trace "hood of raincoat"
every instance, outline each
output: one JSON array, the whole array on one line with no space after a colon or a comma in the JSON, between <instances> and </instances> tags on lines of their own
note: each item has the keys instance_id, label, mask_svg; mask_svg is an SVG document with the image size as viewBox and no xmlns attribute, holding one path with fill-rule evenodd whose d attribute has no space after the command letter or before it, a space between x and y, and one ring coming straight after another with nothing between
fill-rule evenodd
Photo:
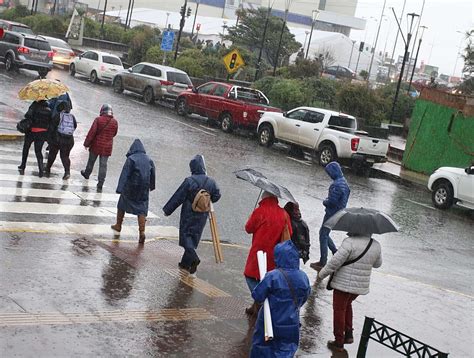
<instances>
[{"instance_id":1,"label":"hood of raincoat","mask_svg":"<svg viewBox=\"0 0 474 358\"><path fill-rule=\"evenodd\" d=\"M342 170L338 162L330 162L327 166L326 164L325 170L330 177L334 180L339 179L337 178L342 178L343 176Z\"/></svg>"},{"instance_id":2,"label":"hood of raincoat","mask_svg":"<svg viewBox=\"0 0 474 358\"><path fill-rule=\"evenodd\" d=\"M298 250L294 244L291 240L288 240L279 244L275 247L274 252L275 263L277 268L294 269L299 269L299 262L300 256Z\"/></svg>"},{"instance_id":3,"label":"hood of raincoat","mask_svg":"<svg viewBox=\"0 0 474 358\"><path fill-rule=\"evenodd\" d=\"M206 174L206 171L204 159L202 155L196 155L190 162L190 168L191 172L193 175Z\"/></svg>"},{"instance_id":4,"label":"hood of raincoat","mask_svg":"<svg viewBox=\"0 0 474 358\"><path fill-rule=\"evenodd\" d=\"M146 153L145 149L142 143L139 139L135 139L131 146L130 147L126 155L128 157L134 154L141 153L147 154Z\"/></svg>"}]
</instances>

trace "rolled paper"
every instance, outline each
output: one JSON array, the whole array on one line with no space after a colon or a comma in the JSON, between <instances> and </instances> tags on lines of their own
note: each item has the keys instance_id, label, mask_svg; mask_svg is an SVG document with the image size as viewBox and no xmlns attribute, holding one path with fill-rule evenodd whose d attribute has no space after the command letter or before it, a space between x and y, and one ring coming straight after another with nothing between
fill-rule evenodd
<instances>
[{"instance_id":1,"label":"rolled paper","mask_svg":"<svg viewBox=\"0 0 474 358\"><path fill-rule=\"evenodd\" d=\"M265 299L263 306L264 322L264 329L265 341L273 339L273 331L271 315L268 299ZM266 274L267 264L267 257L266 253L262 251L257 251L257 258L259 270L260 278L262 280Z\"/></svg>"}]
</instances>

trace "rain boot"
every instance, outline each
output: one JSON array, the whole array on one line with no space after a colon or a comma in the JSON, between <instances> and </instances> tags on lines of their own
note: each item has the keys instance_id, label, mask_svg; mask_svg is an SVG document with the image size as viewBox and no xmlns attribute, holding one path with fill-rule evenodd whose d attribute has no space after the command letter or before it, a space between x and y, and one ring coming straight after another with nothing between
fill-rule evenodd
<instances>
[{"instance_id":1,"label":"rain boot","mask_svg":"<svg viewBox=\"0 0 474 358\"><path fill-rule=\"evenodd\" d=\"M121 231L123 220L124 220L125 212L121 210L117 210L116 222L117 223L111 226L111 227L114 231L119 232Z\"/></svg>"},{"instance_id":2,"label":"rain boot","mask_svg":"<svg viewBox=\"0 0 474 358\"><path fill-rule=\"evenodd\" d=\"M146 216L142 215L140 215L138 216L139 232L139 243L142 244L145 242L145 230Z\"/></svg>"}]
</instances>

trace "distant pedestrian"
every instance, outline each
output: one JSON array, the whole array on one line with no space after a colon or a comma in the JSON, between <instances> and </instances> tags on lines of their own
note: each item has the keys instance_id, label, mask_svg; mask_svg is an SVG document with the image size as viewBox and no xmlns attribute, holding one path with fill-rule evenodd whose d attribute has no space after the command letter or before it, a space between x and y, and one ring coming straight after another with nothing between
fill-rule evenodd
<instances>
[{"instance_id":1,"label":"distant pedestrian","mask_svg":"<svg viewBox=\"0 0 474 358\"><path fill-rule=\"evenodd\" d=\"M97 190L101 191L106 177L107 167L107 162L112 153L113 139L116 135L118 131L118 124L113 115L112 107L107 104L103 104L100 110L100 116L95 119L88 133L84 142L84 146L89 149L89 156L85 171L81 169L81 175L88 180L91 173L97 159L99 156L99 168Z\"/></svg>"},{"instance_id":2,"label":"distant pedestrian","mask_svg":"<svg viewBox=\"0 0 474 358\"><path fill-rule=\"evenodd\" d=\"M42 150L44 143L47 139L48 130L51 120L51 112L46 101L42 100L38 101L33 101L24 117L30 120L32 124L30 130L25 133L21 164L18 167L20 174L23 174L26 166L29 150L33 142L38 165L39 177L43 177L44 169Z\"/></svg>"},{"instance_id":3,"label":"distant pedestrian","mask_svg":"<svg viewBox=\"0 0 474 358\"><path fill-rule=\"evenodd\" d=\"M269 341L265 341L264 320L263 309L260 309L255 327L250 356L251 358L274 357L289 358L294 356L298 348L299 342L300 320L299 311L308 298L311 292L310 284L307 276L299 267L299 254L298 250L291 240L276 245L274 252L276 268L269 272L265 276L255 288L252 293L254 300L262 304L268 298L272 320L273 333L274 337Z\"/></svg>"},{"instance_id":4,"label":"distant pedestrian","mask_svg":"<svg viewBox=\"0 0 474 358\"><path fill-rule=\"evenodd\" d=\"M51 168L54 163L58 152L60 153L60 157L64 168L64 173L63 180L66 180L70 178L70 170L71 162L69 156L74 144L74 132L77 127L77 122L75 117L70 111L69 103L67 101L63 101L57 104L57 111L51 122L48 137L49 150L48 159L45 171L46 176L50 175Z\"/></svg>"},{"instance_id":5,"label":"distant pedestrian","mask_svg":"<svg viewBox=\"0 0 474 358\"><path fill-rule=\"evenodd\" d=\"M309 259L310 243L310 236L308 227L306 223L302 218L301 213L299 208L299 204L295 203L289 202L283 207L290 217L291 221L292 231L291 239L297 248L300 254L300 257L305 264Z\"/></svg>"},{"instance_id":6,"label":"distant pedestrian","mask_svg":"<svg viewBox=\"0 0 474 358\"><path fill-rule=\"evenodd\" d=\"M372 268L379 268L382 264L381 245L369 235L361 235L348 233L348 237L343 241L338 251L322 270L318 274L318 280L321 280L334 273L331 280L330 288L334 289L333 294L333 329L335 341L328 341L328 347L333 350L341 352L344 351L344 344L349 344L353 343L353 319L352 302L360 295L365 295L369 293L370 279ZM346 263L353 260L353 264Z\"/></svg>"},{"instance_id":7,"label":"distant pedestrian","mask_svg":"<svg viewBox=\"0 0 474 358\"><path fill-rule=\"evenodd\" d=\"M139 139L135 139L126 155L127 158L122 170L117 187L116 191L120 196L117 206L117 214L116 223L110 227L117 232L121 231L125 213L129 213L138 216L139 232L139 243L145 243L145 225L148 212L149 196L149 192L155 190L155 166L153 162L147 154L143 145Z\"/></svg>"},{"instance_id":8,"label":"distant pedestrian","mask_svg":"<svg viewBox=\"0 0 474 358\"><path fill-rule=\"evenodd\" d=\"M320 261L313 263L309 266L318 271L320 270L326 265L328 257L328 247L334 255L337 251L336 246L329 235L331 230L323 225L324 223L338 211L344 209L347 205L350 193L349 187L338 162L331 162L325 166L326 173L330 176L333 181L329 188L328 197L322 202L325 207L325 214L322 225L319 232L320 250Z\"/></svg>"},{"instance_id":9,"label":"distant pedestrian","mask_svg":"<svg viewBox=\"0 0 474 358\"><path fill-rule=\"evenodd\" d=\"M251 247L247 259L244 272L246 282L251 293L260 281L260 277L257 258L257 252L261 250L267 254L267 271L275 269L274 254L274 249L277 244L281 242L284 230L288 230L290 237L292 233L291 221L286 211L278 205L278 198L269 192L264 192L258 207L252 213L245 226L246 233L253 235ZM253 315L258 312L259 304L255 301L254 304L245 310L248 315Z\"/></svg>"},{"instance_id":10,"label":"distant pedestrian","mask_svg":"<svg viewBox=\"0 0 474 358\"><path fill-rule=\"evenodd\" d=\"M203 156L197 154L190 162L191 176L187 177L163 208L165 216L169 216L180 206L182 206L180 215L179 236L179 245L185 249L184 253L178 267L187 271L191 274L195 273L200 262L196 250L199 244L209 213L197 211L193 206L196 196L208 193L210 202L214 203L218 201L221 196L219 188L214 180L206 175L206 170ZM207 192L203 194L202 190Z\"/></svg>"}]
</instances>

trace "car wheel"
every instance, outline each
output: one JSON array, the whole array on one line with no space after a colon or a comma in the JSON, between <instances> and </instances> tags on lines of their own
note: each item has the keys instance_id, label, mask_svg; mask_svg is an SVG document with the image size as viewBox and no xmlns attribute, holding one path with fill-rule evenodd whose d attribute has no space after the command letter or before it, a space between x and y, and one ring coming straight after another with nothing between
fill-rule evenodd
<instances>
[{"instance_id":1,"label":"car wheel","mask_svg":"<svg viewBox=\"0 0 474 358\"><path fill-rule=\"evenodd\" d=\"M71 62L69 69L69 71L70 75L74 77L76 72L75 67L76 66L72 63Z\"/></svg>"},{"instance_id":2,"label":"car wheel","mask_svg":"<svg viewBox=\"0 0 474 358\"><path fill-rule=\"evenodd\" d=\"M188 113L188 109L187 105L186 100L185 98L179 98L176 103L176 110L178 115L182 116L186 116Z\"/></svg>"},{"instance_id":3,"label":"car wheel","mask_svg":"<svg viewBox=\"0 0 474 358\"><path fill-rule=\"evenodd\" d=\"M221 117L221 128L224 132L229 133L231 133L233 130L233 123L231 114L227 113L224 113Z\"/></svg>"},{"instance_id":4,"label":"car wheel","mask_svg":"<svg viewBox=\"0 0 474 358\"><path fill-rule=\"evenodd\" d=\"M433 204L436 208L443 209L448 209L453 205L454 201L453 189L451 184L447 181L439 181L434 184L432 194L432 200Z\"/></svg>"},{"instance_id":5,"label":"car wheel","mask_svg":"<svg viewBox=\"0 0 474 358\"><path fill-rule=\"evenodd\" d=\"M260 127L258 131L258 136L259 144L266 147L270 147L274 142L274 134L273 129L270 125L266 124Z\"/></svg>"},{"instance_id":6,"label":"car wheel","mask_svg":"<svg viewBox=\"0 0 474 358\"><path fill-rule=\"evenodd\" d=\"M145 103L149 104L153 104L155 100L154 95L153 89L151 87L147 87L144 92L143 94L143 98L145 102Z\"/></svg>"},{"instance_id":7,"label":"car wheel","mask_svg":"<svg viewBox=\"0 0 474 358\"><path fill-rule=\"evenodd\" d=\"M327 144L322 146L321 146L319 150L319 161L320 165L324 167L331 162L336 160L337 158L335 148L331 145Z\"/></svg>"},{"instance_id":8,"label":"car wheel","mask_svg":"<svg viewBox=\"0 0 474 358\"><path fill-rule=\"evenodd\" d=\"M7 71L11 71L15 69L14 61L13 60L12 55L8 54L5 59L5 67Z\"/></svg>"},{"instance_id":9,"label":"car wheel","mask_svg":"<svg viewBox=\"0 0 474 358\"><path fill-rule=\"evenodd\" d=\"M47 70L39 70L38 73L41 79L42 78L46 78L47 75L49 71Z\"/></svg>"},{"instance_id":10,"label":"car wheel","mask_svg":"<svg viewBox=\"0 0 474 358\"><path fill-rule=\"evenodd\" d=\"M113 82L114 92L119 93L123 93L124 90L123 85L122 78L120 77L116 77Z\"/></svg>"},{"instance_id":11,"label":"car wheel","mask_svg":"<svg viewBox=\"0 0 474 358\"><path fill-rule=\"evenodd\" d=\"M90 77L90 81L95 84L97 84L99 82L97 74L97 73L95 70L91 72Z\"/></svg>"}]
</instances>

